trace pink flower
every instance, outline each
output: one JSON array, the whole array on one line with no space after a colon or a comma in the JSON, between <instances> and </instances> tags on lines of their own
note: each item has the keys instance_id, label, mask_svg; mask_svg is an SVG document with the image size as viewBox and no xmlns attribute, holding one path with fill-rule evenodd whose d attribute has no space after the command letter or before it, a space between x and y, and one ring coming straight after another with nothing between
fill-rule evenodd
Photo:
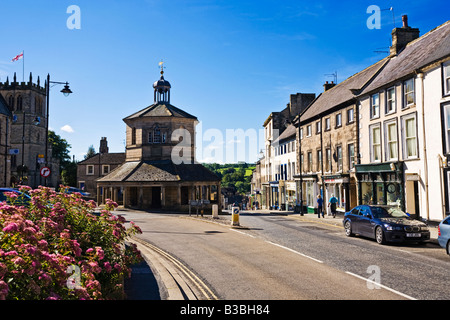
<instances>
[{"instance_id":1,"label":"pink flower","mask_svg":"<svg viewBox=\"0 0 450 320\"><path fill-rule=\"evenodd\" d=\"M9 288L7 283L2 280L0 280L0 300L5 300L7 295L8 295Z\"/></svg>"},{"instance_id":2,"label":"pink flower","mask_svg":"<svg viewBox=\"0 0 450 320\"><path fill-rule=\"evenodd\" d=\"M4 232L14 232L18 231L18 225L16 223L12 222L13 223L10 223L5 227L1 230Z\"/></svg>"},{"instance_id":3,"label":"pink flower","mask_svg":"<svg viewBox=\"0 0 450 320\"><path fill-rule=\"evenodd\" d=\"M104 259L104 252L102 248L100 247L95 247L98 258L99 256L99 260L100 260Z\"/></svg>"},{"instance_id":4,"label":"pink flower","mask_svg":"<svg viewBox=\"0 0 450 320\"><path fill-rule=\"evenodd\" d=\"M5 275L7 271L7 267L4 263L0 263L0 278L1 278Z\"/></svg>"},{"instance_id":5,"label":"pink flower","mask_svg":"<svg viewBox=\"0 0 450 320\"><path fill-rule=\"evenodd\" d=\"M104 267L107 272L110 273L112 270L111 264L108 262L104 262Z\"/></svg>"},{"instance_id":6,"label":"pink flower","mask_svg":"<svg viewBox=\"0 0 450 320\"><path fill-rule=\"evenodd\" d=\"M25 262L26 261L22 258L18 256L16 258L12 259L12 262L17 265L23 265Z\"/></svg>"}]
</instances>

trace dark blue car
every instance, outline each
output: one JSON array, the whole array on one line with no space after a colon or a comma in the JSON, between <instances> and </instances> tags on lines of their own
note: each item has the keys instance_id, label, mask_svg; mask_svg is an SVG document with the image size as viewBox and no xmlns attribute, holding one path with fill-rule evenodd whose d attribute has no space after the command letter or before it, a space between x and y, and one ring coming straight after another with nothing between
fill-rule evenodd
<instances>
[{"instance_id":1,"label":"dark blue car","mask_svg":"<svg viewBox=\"0 0 450 320\"><path fill-rule=\"evenodd\" d=\"M351 236L357 234L375 239L380 244L384 244L387 242L423 242L430 239L430 232L427 225L420 221L410 218L406 213L395 207L360 205L345 213L343 221L346 235Z\"/></svg>"}]
</instances>

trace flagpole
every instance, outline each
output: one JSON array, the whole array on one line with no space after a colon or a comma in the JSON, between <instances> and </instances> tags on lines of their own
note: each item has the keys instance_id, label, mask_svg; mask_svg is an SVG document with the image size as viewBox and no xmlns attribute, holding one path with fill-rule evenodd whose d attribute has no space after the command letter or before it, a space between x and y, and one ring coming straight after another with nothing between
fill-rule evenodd
<instances>
[{"instance_id":1,"label":"flagpole","mask_svg":"<svg viewBox=\"0 0 450 320\"><path fill-rule=\"evenodd\" d=\"M25 58L24 60L25 55L24 54L24 49L22 53L23 55L22 59L23 61L23 82L25 82L24 79L24 62Z\"/></svg>"}]
</instances>

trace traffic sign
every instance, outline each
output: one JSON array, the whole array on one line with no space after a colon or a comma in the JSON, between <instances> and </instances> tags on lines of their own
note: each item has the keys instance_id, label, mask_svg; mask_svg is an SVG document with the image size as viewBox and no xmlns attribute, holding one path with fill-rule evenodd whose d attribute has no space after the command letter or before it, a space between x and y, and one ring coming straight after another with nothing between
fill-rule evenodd
<instances>
[{"instance_id":1,"label":"traffic sign","mask_svg":"<svg viewBox=\"0 0 450 320\"><path fill-rule=\"evenodd\" d=\"M41 168L40 173L41 176L45 178L49 177L51 173L51 172L50 168L46 167L42 167L44 168Z\"/></svg>"}]
</instances>

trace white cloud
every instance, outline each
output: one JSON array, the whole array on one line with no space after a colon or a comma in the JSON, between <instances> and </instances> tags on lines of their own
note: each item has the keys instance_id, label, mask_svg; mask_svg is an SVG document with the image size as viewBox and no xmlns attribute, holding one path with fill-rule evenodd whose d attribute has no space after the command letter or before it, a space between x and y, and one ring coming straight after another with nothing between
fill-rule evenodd
<instances>
[{"instance_id":1,"label":"white cloud","mask_svg":"<svg viewBox=\"0 0 450 320\"><path fill-rule=\"evenodd\" d=\"M64 126L60 128L60 130L65 132L72 133L74 132L73 128L69 125L64 125Z\"/></svg>"}]
</instances>

